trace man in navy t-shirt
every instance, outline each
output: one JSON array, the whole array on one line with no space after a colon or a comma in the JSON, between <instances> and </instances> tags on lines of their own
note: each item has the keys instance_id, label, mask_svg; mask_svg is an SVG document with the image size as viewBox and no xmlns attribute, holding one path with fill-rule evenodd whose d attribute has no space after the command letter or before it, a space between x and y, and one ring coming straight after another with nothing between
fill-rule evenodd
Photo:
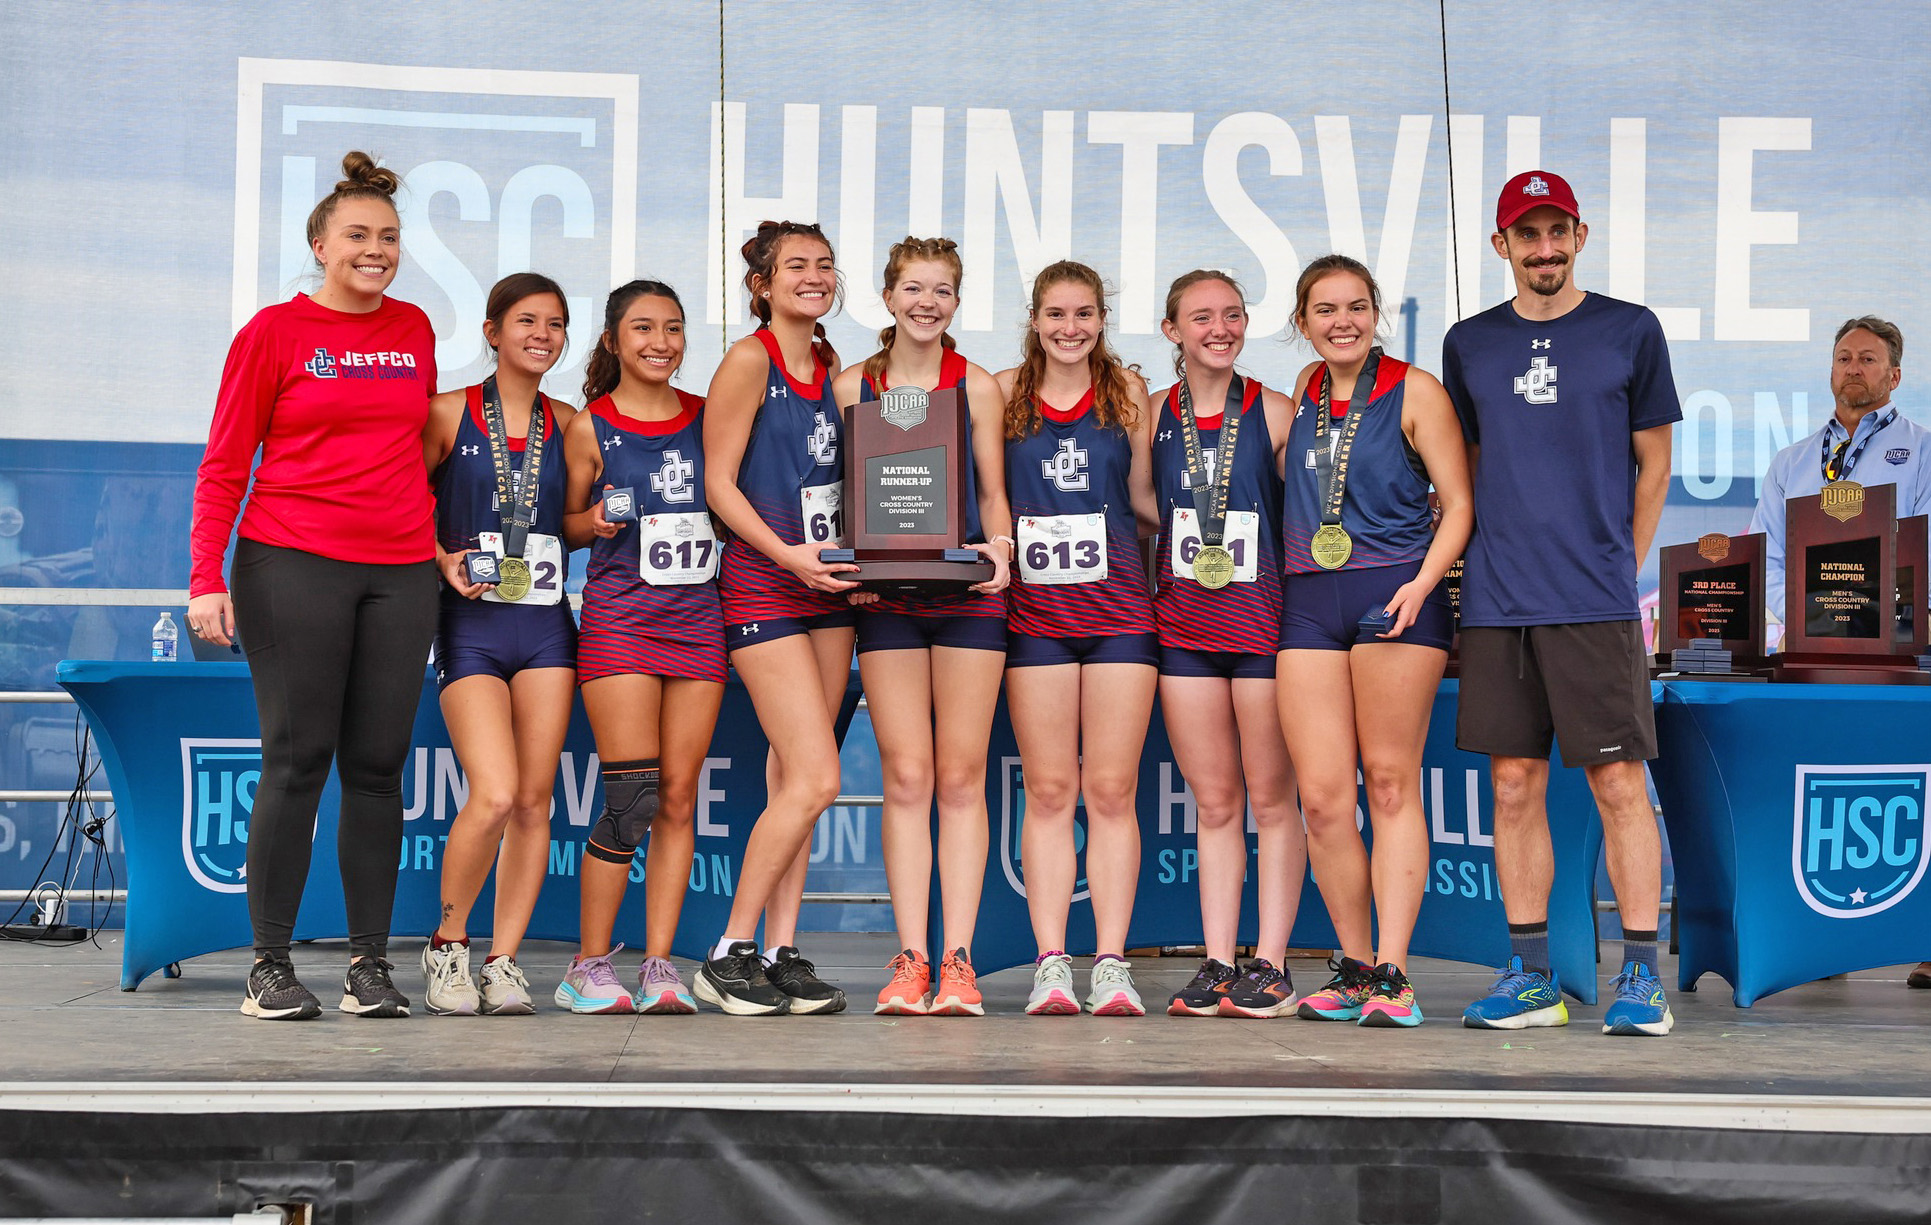
<instances>
[{"instance_id":1,"label":"man in navy t-shirt","mask_svg":"<svg viewBox=\"0 0 1931 1225\"><path fill-rule=\"evenodd\" d=\"M1517 290L1514 299L1453 326L1444 341L1442 381L1462 419L1471 450L1476 516L1461 592L1459 747L1490 756L1495 796L1495 857L1511 934L1512 959L1491 993L1465 1010L1465 1026L1507 1029L1566 1024L1568 1017L1548 956L1547 901L1554 873L1545 802L1551 743L1559 742L1565 767L1584 767L1603 820L1611 876L1624 927L1625 961L1603 1023L1605 1033L1666 1035L1673 1022L1656 968L1656 920L1660 897L1660 837L1647 793L1644 762L1657 750L1636 584L1669 488L1672 423L1682 417L1661 326L1648 309L1579 289L1571 274L1588 236L1570 186L1557 175L1535 170L1513 177L1500 194L1492 246L1511 265Z\"/></svg>"}]
</instances>

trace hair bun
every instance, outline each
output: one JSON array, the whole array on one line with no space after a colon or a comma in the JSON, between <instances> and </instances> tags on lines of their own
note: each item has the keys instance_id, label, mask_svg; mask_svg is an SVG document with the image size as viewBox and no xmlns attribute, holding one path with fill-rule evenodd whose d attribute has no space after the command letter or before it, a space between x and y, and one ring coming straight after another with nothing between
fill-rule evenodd
<instances>
[{"instance_id":1,"label":"hair bun","mask_svg":"<svg viewBox=\"0 0 1931 1225\"><path fill-rule=\"evenodd\" d=\"M392 170L381 166L366 152L355 150L345 154L342 163L343 179L336 184L336 192L370 190L393 197L400 188L401 178Z\"/></svg>"}]
</instances>

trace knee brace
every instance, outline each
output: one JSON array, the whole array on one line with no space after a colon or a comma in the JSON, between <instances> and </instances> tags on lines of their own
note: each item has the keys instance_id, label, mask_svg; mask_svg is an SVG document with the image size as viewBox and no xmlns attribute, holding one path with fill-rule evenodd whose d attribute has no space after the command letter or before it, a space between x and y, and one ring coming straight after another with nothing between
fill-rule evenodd
<instances>
[{"instance_id":1,"label":"knee brace","mask_svg":"<svg viewBox=\"0 0 1931 1225\"><path fill-rule=\"evenodd\" d=\"M659 808L659 759L646 760L606 763L600 771L605 800L604 807L586 842L586 854L607 862L628 864L643 841Z\"/></svg>"}]
</instances>

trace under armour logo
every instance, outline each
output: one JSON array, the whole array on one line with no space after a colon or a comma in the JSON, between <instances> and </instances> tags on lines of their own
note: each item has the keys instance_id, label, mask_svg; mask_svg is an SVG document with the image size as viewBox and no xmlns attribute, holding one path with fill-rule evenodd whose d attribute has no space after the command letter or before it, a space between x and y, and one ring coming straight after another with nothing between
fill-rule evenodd
<instances>
[{"instance_id":1,"label":"under armour logo","mask_svg":"<svg viewBox=\"0 0 1931 1225\"><path fill-rule=\"evenodd\" d=\"M806 439L807 449L817 464L822 466L835 463L837 459L835 445L835 429L824 411L820 410L815 414L813 429Z\"/></svg>"},{"instance_id":2,"label":"under armour logo","mask_svg":"<svg viewBox=\"0 0 1931 1225\"><path fill-rule=\"evenodd\" d=\"M608 451L623 444L623 440L622 435L614 435L604 440L602 444L603 450Z\"/></svg>"},{"instance_id":3,"label":"under armour logo","mask_svg":"<svg viewBox=\"0 0 1931 1225\"><path fill-rule=\"evenodd\" d=\"M475 456L480 455L480 444L464 444L459 447L460 454L464 456Z\"/></svg>"},{"instance_id":4,"label":"under armour logo","mask_svg":"<svg viewBox=\"0 0 1931 1225\"><path fill-rule=\"evenodd\" d=\"M1059 443L1059 448L1052 457L1041 461L1042 475L1051 480L1058 489L1064 491L1085 491L1090 487L1087 469L1089 460L1087 451L1077 446L1075 440L1067 439Z\"/></svg>"},{"instance_id":5,"label":"under armour logo","mask_svg":"<svg viewBox=\"0 0 1931 1225\"><path fill-rule=\"evenodd\" d=\"M1550 365L1548 357L1538 356L1532 359L1526 372L1513 380L1513 389L1515 393L1523 396L1527 403L1540 405L1557 403L1557 391L1555 386L1558 370L1556 366Z\"/></svg>"},{"instance_id":6,"label":"under armour logo","mask_svg":"<svg viewBox=\"0 0 1931 1225\"><path fill-rule=\"evenodd\" d=\"M1531 341L1531 346L1532 350L1547 350L1551 348L1552 344L1552 338L1538 338Z\"/></svg>"},{"instance_id":7,"label":"under armour logo","mask_svg":"<svg viewBox=\"0 0 1931 1225\"><path fill-rule=\"evenodd\" d=\"M337 378L336 361L326 348L317 348L313 358L304 363L304 367L313 377L327 379Z\"/></svg>"},{"instance_id":8,"label":"under armour logo","mask_svg":"<svg viewBox=\"0 0 1931 1225\"><path fill-rule=\"evenodd\" d=\"M661 495L665 502L686 503L694 501L695 489L692 480L694 473L694 464L682 457L678 449L664 451L662 465L659 471L649 475L649 484L652 491Z\"/></svg>"},{"instance_id":9,"label":"under armour logo","mask_svg":"<svg viewBox=\"0 0 1931 1225\"><path fill-rule=\"evenodd\" d=\"M1547 181L1538 175L1532 175L1522 189L1522 194L1531 196L1546 197L1551 193Z\"/></svg>"},{"instance_id":10,"label":"under armour logo","mask_svg":"<svg viewBox=\"0 0 1931 1225\"><path fill-rule=\"evenodd\" d=\"M750 636L759 632L761 628L760 624L756 623L750 623L740 627L740 632L741 636Z\"/></svg>"}]
</instances>

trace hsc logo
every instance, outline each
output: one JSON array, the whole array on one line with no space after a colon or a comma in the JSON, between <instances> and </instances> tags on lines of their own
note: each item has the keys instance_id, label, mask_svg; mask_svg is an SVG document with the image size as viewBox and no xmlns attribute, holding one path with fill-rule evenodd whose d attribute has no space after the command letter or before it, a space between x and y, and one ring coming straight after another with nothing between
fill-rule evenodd
<instances>
[{"instance_id":1,"label":"hsc logo","mask_svg":"<svg viewBox=\"0 0 1931 1225\"><path fill-rule=\"evenodd\" d=\"M640 78L632 74L458 68L242 56L237 62L237 147L231 321L237 329L266 303L286 300L315 267L304 230L307 213L338 177L343 150L370 149L405 179L397 200L407 252L395 289L398 297L425 305L436 327L438 367L452 376L486 359L480 333L487 288L502 275L539 265L566 286L614 285L630 278L636 259ZM594 326L572 330L568 361L577 365L594 340ZM572 315L587 322L598 317L592 298L571 298ZM360 377L399 377L401 373L376 367Z\"/></svg>"},{"instance_id":2,"label":"hsc logo","mask_svg":"<svg viewBox=\"0 0 1931 1225\"><path fill-rule=\"evenodd\" d=\"M1005 878L1014 892L1021 897L1027 896L1022 855L1022 840L1025 815L1025 792L1019 758L1002 756L998 761L1001 798L999 852ZM1082 803L1075 811L1073 834L1076 876L1072 901L1077 903L1089 897L1085 859L1087 834Z\"/></svg>"},{"instance_id":3,"label":"hsc logo","mask_svg":"<svg viewBox=\"0 0 1931 1225\"><path fill-rule=\"evenodd\" d=\"M185 739L180 740L183 765L182 851L188 872L204 889L237 895L246 891L247 840L253 804L261 776L261 748L259 739Z\"/></svg>"},{"instance_id":4,"label":"hsc logo","mask_svg":"<svg viewBox=\"0 0 1931 1225\"><path fill-rule=\"evenodd\" d=\"M1811 909L1826 916L1852 918L1884 911L1908 897L1923 878L1931 858L1931 844L1925 837L1924 810L1931 765L1843 767L1805 766L1797 767L1792 869L1799 894Z\"/></svg>"}]
</instances>

